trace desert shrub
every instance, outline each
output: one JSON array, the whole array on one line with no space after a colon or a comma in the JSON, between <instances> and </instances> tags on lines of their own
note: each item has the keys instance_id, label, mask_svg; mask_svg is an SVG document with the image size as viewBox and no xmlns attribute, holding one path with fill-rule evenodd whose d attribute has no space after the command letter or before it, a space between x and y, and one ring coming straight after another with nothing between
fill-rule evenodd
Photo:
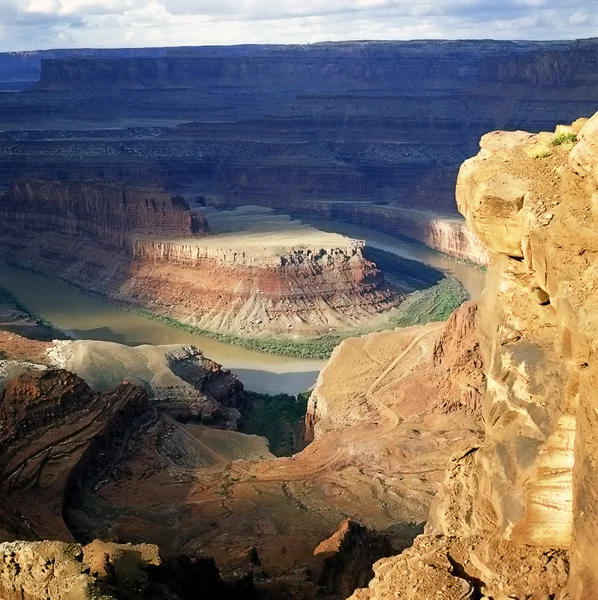
<instances>
[{"instance_id":1,"label":"desert shrub","mask_svg":"<svg viewBox=\"0 0 598 600\"><path fill-rule=\"evenodd\" d=\"M577 136L572 132L563 132L555 135L552 142L553 146L559 146L564 144L573 143L577 143Z\"/></svg>"}]
</instances>

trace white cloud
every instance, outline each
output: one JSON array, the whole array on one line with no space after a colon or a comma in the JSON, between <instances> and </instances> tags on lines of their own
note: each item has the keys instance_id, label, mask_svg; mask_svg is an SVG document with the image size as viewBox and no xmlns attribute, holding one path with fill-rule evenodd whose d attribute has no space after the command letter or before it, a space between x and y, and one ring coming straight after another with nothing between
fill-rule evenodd
<instances>
[{"instance_id":1,"label":"white cloud","mask_svg":"<svg viewBox=\"0 0 598 600\"><path fill-rule=\"evenodd\" d=\"M571 15L569 19L569 24L575 26L586 24L590 19L590 15L586 12L582 11L578 11Z\"/></svg>"},{"instance_id":2,"label":"white cloud","mask_svg":"<svg viewBox=\"0 0 598 600\"><path fill-rule=\"evenodd\" d=\"M57 0L26 0L21 3L21 9L24 13L53 14L60 10L60 2Z\"/></svg>"},{"instance_id":3,"label":"white cloud","mask_svg":"<svg viewBox=\"0 0 598 600\"><path fill-rule=\"evenodd\" d=\"M565 39L598 36L598 11L592 10L595 0L293 0L0 0L0 50L8 50L81 46L114 47L121 46L226 44L255 42L294 43L348 39L467 38Z\"/></svg>"}]
</instances>

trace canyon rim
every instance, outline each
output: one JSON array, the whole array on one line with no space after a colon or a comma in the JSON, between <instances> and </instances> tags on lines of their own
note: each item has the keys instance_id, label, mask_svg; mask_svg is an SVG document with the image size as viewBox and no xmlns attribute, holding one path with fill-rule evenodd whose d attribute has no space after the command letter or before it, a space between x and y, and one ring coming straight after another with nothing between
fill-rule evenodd
<instances>
[{"instance_id":1,"label":"canyon rim","mask_svg":"<svg viewBox=\"0 0 598 600\"><path fill-rule=\"evenodd\" d=\"M597 569L596 379L598 139L598 40L569 41L434 40L0 53L0 518L0 600L192 600L200 598L290 600L591 600L598 597Z\"/></svg>"}]
</instances>

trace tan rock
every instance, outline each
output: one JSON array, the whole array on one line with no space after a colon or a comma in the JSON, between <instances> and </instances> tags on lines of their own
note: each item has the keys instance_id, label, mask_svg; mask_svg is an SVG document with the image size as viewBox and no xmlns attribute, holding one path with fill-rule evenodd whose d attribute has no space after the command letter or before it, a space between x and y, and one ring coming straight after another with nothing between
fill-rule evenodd
<instances>
[{"instance_id":1,"label":"tan rock","mask_svg":"<svg viewBox=\"0 0 598 600\"><path fill-rule=\"evenodd\" d=\"M478 333L488 381L483 401L485 439L479 448L455 457L444 484L433 505L425 535L400 556L377 563L375 580L354 598L407 598L440 597L453 576L473 585L477 594L492 598L551 598L592 599L598 589L598 557L594 549L598 535L598 436L598 361L595 340L598 336L598 222L598 114L585 123L578 121L570 128L559 127L557 131L579 131L579 143L554 147L550 156L538 161L533 152L547 135L495 132L482 139L481 152L462 166L457 187L458 204L469 225L494 253L480 307ZM413 577L425 594L418 596L412 583ZM436 564L434 573L421 567L426 564ZM441 563L448 555L450 565Z\"/></svg>"}]
</instances>

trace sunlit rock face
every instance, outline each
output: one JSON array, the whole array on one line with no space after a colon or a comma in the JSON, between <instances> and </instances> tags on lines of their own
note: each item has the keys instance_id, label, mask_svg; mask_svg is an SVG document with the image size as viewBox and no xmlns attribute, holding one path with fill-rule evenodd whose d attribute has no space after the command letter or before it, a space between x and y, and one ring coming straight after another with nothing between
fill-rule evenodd
<instances>
[{"instance_id":1,"label":"sunlit rock face","mask_svg":"<svg viewBox=\"0 0 598 600\"><path fill-rule=\"evenodd\" d=\"M496 132L483 137L480 154L463 165L457 187L458 205L470 227L494 254L481 307L482 346L488 365L488 387L484 402L486 442L477 459L481 472L479 493L494 511L495 524L505 537L526 544L570 547L575 503L578 499L573 482L576 417L586 400L580 398L580 386L590 370L591 302L595 302L590 255L598 248L598 240L592 232L591 216L592 198L597 188L589 176L598 162L595 155L595 119L580 132L580 141L555 145L555 135Z\"/></svg>"},{"instance_id":2,"label":"sunlit rock face","mask_svg":"<svg viewBox=\"0 0 598 600\"><path fill-rule=\"evenodd\" d=\"M400 590L399 598L421 598L434 592L438 598L471 598L483 596L495 598L594 598L598 587L598 558L594 549L598 531L597 454L598 408L596 343L598 320L598 225L595 206L598 201L598 114L591 119L577 121L570 127L558 126L556 133L495 132L482 137L480 153L462 165L457 186L457 203L470 228L490 251L491 257L486 286L480 305L478 333L488 380L482 406L486 436L482 446L455 458L431 510L426 532L406 554L379 562L369 588L355 594L358 599L387 597L384 590Z\"/></svg>"},{"instance_id":3,"label":"sunlit rock face","mask_svg":"<svg viewBox=\"0 0 598 600\"><path fill-rule=\"evenodd\" d=\"M416 240L431 248L449 256L483 265L487 264L489 260L488 250L467 226L462 218L452 215L439 215L430 211L408 209L393 205L381 205L351 202L304 202L298 213L308 217L351 222L393 235L401 236Z\"/></svg>"},{"instance_id":4,"label":"sunlit rock face","mask_svg":"<svg viewBox=\"0 0 598 600\"><path fill-rule=\"evenodd\" d=\"M191 209L186 200L155 187L135 187L97 180L59 181L24 179L15 181L0 199L0 253L5 261L52 276L127 306L145 309L202 329L224 333L259 335L266 332L286 336L297 333L322 334L335 329L348 329L377 317L402 302L403 294L387 285L381 271L362 254L364 242L338 235L321 233L314 229L272 230L258 234L239 230L227 236L210 235L207 221L200 211Z\"/></svg>"},{"instance_id":5,"label":"sunlit rock face","mask_svg":"<svg viewBox=\"0 0 598 600\"><path fill-rule=\"evenodd\" d=\"M88 180L61 182L32 179L14 180L7 192L0 199L0 216L2 220L2 229L29 236L32 232L58 231L68 235L94 238L109 246L124 247L129 244L132 237L154 235L189 236L207 233L207 225L201 213L191 212L187 200L152 187L128 187L119 184Z\"/></svg>"}]
</instances>

